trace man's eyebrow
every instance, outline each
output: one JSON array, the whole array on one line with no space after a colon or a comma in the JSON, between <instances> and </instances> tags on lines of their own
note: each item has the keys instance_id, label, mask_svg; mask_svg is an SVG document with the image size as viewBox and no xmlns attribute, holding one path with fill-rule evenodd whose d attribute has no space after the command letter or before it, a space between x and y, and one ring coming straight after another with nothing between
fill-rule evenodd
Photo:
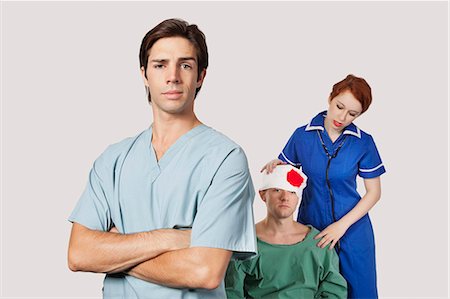
<instances>
[{"instance_id":1,"label":"man's eyebrow","mask_svg":"<svg viewBox=\"0 0 450 299\"><path fill-rule=\"evenodd\" d=\"M154 62L164 63L167 62L167 59L153 59L149 61Z\"/></svg>"},{"instance_id":2,"label":"man's eyebrow","mask_svg":"<svg viewBox=\"0 0 450 299\"><path fill-rule=\"evenodd\" d=\"M192 60L196 62L196 58L194 57L181 57L177 60L182 61Z\"/></svg>"},{"instance_id":3,"label":"man's eyebrow","mask_svg":"<svg viewBox=\"0 0 450 299\"><path fill-rule=\"evenodd\" d=\"M197 62L196 58L194 57L181 57L177 59L179 60L177 61L188 61L193 60L191 61ZM152 62L161 63L167 63L169 59L151 59L150 61Z\"/></svg>"}]
</instances>

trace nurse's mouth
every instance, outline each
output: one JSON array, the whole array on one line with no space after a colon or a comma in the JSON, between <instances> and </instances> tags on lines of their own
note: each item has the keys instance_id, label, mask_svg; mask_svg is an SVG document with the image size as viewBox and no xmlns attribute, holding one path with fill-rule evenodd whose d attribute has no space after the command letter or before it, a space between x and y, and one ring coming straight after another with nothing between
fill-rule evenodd
<instances>
[{"instance_id":1,"label":"nurse's mouth","mask_svg":"<svg viewBox=\"0 0 450 299\"><path fill-rule=\"evenodd\" d=\"M343 124L334 120L333 122L336 127L341 127Z\"/></svg>"}]
</instances>

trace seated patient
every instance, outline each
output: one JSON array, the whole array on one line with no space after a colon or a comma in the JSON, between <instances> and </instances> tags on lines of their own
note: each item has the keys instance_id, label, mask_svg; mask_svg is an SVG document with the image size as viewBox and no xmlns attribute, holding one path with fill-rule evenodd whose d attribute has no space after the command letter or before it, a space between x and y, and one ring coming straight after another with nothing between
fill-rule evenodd
<instances>
[{"instance_id":1,"label":"seated patient","mask_svg":"<svg viewBox=\"0 0 450 299\"><path fill-rule=\"evenodd\" d=\"M293 220L293 214L299 202L299 196L306 185L306 177L300 170L289 165L278 165L271 174L262 173L262 184L259 193L267 208L267 217L260 222L256 224L258 255L252 259L243 261L232 260L228 267L225 281L227 298L299 298L303 299L316 298L347 298L347 283L339 271L338 255L333 249L317 247L317 240L312 239L320 232L310 225L304 225Z\"/></svg>"}]
</instances>

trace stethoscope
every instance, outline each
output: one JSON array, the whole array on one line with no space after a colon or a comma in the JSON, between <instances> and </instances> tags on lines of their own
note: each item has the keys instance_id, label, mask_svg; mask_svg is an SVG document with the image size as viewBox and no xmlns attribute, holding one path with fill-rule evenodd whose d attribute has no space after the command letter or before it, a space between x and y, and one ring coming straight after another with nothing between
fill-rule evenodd
<instances>
[{"instance_id":1,"label":"stethoscope","mask_svg":"<svg viewBox=\"0 0 450 299\"><path fill-rule=\"evenodd\" d=\"M334 222L336 222L335 209L335 202L334 197L329 178L329 170L332 159L336 158L345 141L347 137L347 135L345 135L339 145L334 152L334 153L330 154L330 153L324 142L322 137L319 131L317 131L320 140L325 153L328 159L326 170L326 181L329 192L332 209L332 217ZM338 240L337 245L337 252L339 252L340 248L340 243Z\"/></svg>"}]
</instances>

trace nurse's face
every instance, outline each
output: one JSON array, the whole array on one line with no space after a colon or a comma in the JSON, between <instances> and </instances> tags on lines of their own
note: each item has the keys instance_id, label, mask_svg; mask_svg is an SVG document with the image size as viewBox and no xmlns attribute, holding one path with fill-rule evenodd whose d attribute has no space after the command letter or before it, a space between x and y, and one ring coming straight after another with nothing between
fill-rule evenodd
<instances>
[{"instance_id":1,"label":"nurse's face","mask_svg":"<svg viewBox=\"0 0 450 299\"><path fill-rule=\"evenodd\" d=\"M282 219L291 218L298 204L299 200L298 195L294 192L288 191L281 189L271 188L260 192L261 198L266 204L268 213L275 219Z\"/></svg>"},{"instance_id":2,"label":"nurse's face","mask_svg":"<svg viewBox=\"0 0 450 299\"><path fill-rule=\"evenodd\" d=\"M148 60L146 74L144 68L141 68L144 84L149 87L151 98L152 108L158 112L169 114L180 114L193 113L193 105L196 88L200 87L203 82L205 71L201 73L200 78L198 78L198 70L196 50L190 41L181 37L169 37L160 39L151 47Z\"/></svg>"},{"instance_id":3,"label":"nurse's face","mask_svg":"<svg viewBox=\"0 0 450 299\"><path fill-rule=\"evenodd\" d=\"M329 101L329 106L325 120L325 124L326 128L338 132L342 132L344 128L354 121L362 112L362 108L361 104L353 95L350 91L344 91L339 94L335 97Z\"/></svg>"}]
</instances>

